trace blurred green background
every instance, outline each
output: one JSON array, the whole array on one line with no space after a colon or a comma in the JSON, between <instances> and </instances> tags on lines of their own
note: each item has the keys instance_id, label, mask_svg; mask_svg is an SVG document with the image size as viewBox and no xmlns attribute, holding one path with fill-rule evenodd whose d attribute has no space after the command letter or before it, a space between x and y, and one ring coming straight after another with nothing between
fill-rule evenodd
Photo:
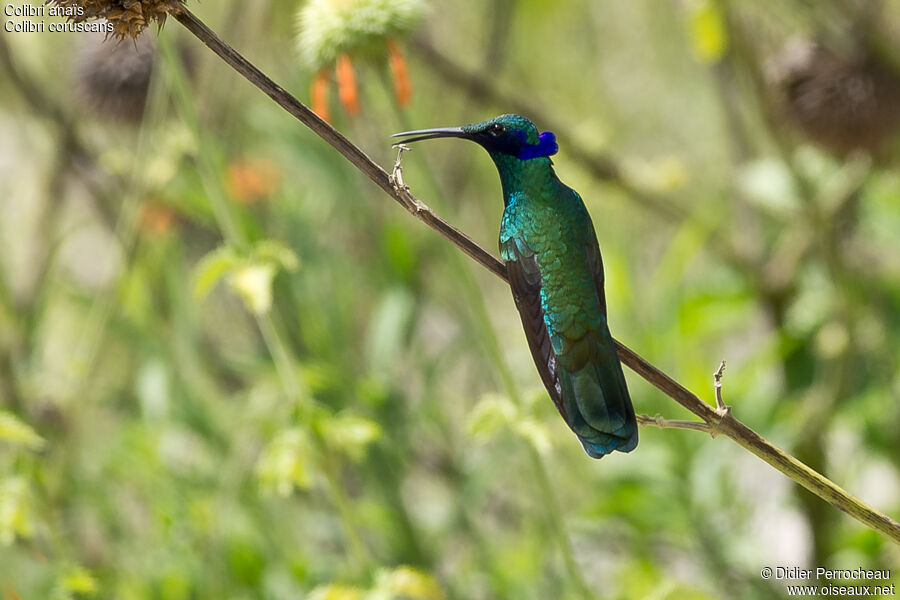
<instances>
[{"instance_id":1,"label":"blurred green background","mask_svg":"<svg viewBox=\"0 0 900 600\"><path fill-rule=\"evenodd\" d=\"M762 566L900 568L899 548L813 496L730 441L688 431L644 428L638 450L597 462L587 457L542 390L507 286L410 216L324 143L226 66L173 20L132 42L74 33L0 35L0 594L4 598L312 599L783 598L785 582L760 578ZM202 20L284 87L305 101L320 67L334 125L387 169L395 158L388 135L399 130L474 122L505 112L523 112L558 135L557 173L588 203L603 251L612 334L701 396L712 400L712 371L727 359L724 394L738 418L865 501L895 517L900 511L900 1L654 0L434 2L409 22L383 24L398 46L389 57L377 30L358 57L349 51L358 85L358 115L343 109L331 63L302 60L297 48L299 2L284 0L190 3ZM495 167L476 145L450 141L422 144L404 158L404 178L418 197L494 252L502 205ZM417 1L317 0L321 22L303 22L305 34L327 26L327 11L419 11ZM637 412L673 418L692 416L627 370ZM401 108L394 92L399 47L408 62L413 102Z\"/></svg>"}]
</instances>

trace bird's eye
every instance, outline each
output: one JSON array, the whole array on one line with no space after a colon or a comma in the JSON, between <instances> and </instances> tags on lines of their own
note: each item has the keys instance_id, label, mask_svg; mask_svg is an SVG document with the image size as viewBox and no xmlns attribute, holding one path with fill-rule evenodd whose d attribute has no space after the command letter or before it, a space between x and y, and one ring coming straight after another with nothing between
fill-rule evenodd
<instances>
[{"instance_id":1,"label":"bird's eye","mask_svg":"<svg viewBox=\"0 0 900 600\"><path fill-rule=\"evenodd\" d=\"M506 128L503 124L499 123L493 123L488 129L488 133L493 136L497 136L501 135L506 132Z\"/></svg>"}]
</instances>

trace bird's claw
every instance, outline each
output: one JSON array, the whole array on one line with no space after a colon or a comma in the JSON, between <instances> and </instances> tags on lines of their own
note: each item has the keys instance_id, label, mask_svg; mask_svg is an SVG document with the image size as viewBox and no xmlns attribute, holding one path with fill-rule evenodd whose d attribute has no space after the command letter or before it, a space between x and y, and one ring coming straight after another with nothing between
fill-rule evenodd
<instances>
[{"instance_id":1,"label":"bird's claw","mask_svg":"<svg viewBox=\"0 0 900 600\"><path fill-rule=\"evenodd\" d=\"M399 143L392 146L398 148L398 154L391 173L389 176L390 181L395 190L400 191L409 191L409 186L404 183L402 177L402 152L412 150L408 146Z\"/></svg>"}]
</instances>

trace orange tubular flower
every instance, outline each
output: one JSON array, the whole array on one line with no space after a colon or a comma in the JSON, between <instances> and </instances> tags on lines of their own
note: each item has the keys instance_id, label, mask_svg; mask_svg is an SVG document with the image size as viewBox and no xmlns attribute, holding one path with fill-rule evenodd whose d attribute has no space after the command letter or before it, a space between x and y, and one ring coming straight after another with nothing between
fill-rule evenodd
<instances>
[{"instance_id":1,"label":"orange tubular flower","mask_svg":"<svg viewBox=\"0 0 900 600\"><path fill-rule=\"evenodd\" d=\"M392 39L386 41L389 53L389 64L393 76L393 80L397 101L400 107L407 107L411 101L412 87L407 63L399 43Z\"/></svg>"},{"instance_id":2,"label":"orange tubular flower","mask_svg":"<svg viewBox=\"0 0 900 600\"><path fill-rule=\"evenodd\" d=\"M311 85L311 98L312 110L325 121L330 123L330 117L328 103L328 97L329 79L327 70L324 68L318 72Z\"/></svg>"},{"instance_id":3,"label":"orange tubular flower","mask_svg":"<svg viewBox=\"0 0 900 600\"><path fill-rule=\"evenodd\" d=\"M356 116L359 112L360 108L356 80L355 75L350 57L346 54L342 54L337 58L336 67L336 73L338 85L339 98L347 113L351 116Z\"/></svg>"},{"instance_id":4,"label":"orange tubular flower","mask_svg":"<svg viewBox=\"0 0 900 600\"><path fill-rule=\"evenodd\" d=\"M175 213L168 207L163 204L151 201L143 204L140 209L139 218L139 225L141 230L145 233L152 236L161 236L169 232L173 225L175 220Z\"/></svg>"},{"instance_id":5,"label":"orange tubular flower","mask_svg":"<svg viewBox=\"0 0 900 600\"><path fill-rule=\"evenodd\" d=\"M277 192L281 179L281 170L277 163L265 158L256 158L252 159L235 159L228 166L226 173L226 186L231 196L235 198L238 203L245 205L250 205L265 201Z\"/></svg>"},{"instance_id":6,"label":"orange tubular flower","mask_svg":"<svg viewBox=\"0 0 900 600\"><path fill-rule=\"evenodd\" d=\"M391 73L394 102L399 107L405 107L411 102L412 90L409 71L401 41L413 33L426 9L427 0L301 0L297 18L297 50L302 61L309 70L319 74L313 83L311 105L320 116L328 115L324 97L328 85L321 69L335 69L340 103L348 117L357 117L361 112L362 95L355 68L365 64L382 69L386 62ZM179 0L154 0L174 2Z\"/></svg>"}]
</instances>

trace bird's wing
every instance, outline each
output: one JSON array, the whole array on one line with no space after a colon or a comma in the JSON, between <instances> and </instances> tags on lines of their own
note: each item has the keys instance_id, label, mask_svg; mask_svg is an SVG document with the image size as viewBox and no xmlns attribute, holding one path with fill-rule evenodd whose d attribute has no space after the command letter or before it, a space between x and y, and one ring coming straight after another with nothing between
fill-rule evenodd
<instances>
[{"instance_id":1,"label":"bird's wing","mask_svg":"<svg viewBox=\"0 0 900 600\"><path fill-rule=\"evenodd\" d=\"M501 253L507 266L508 278L533 358L545 387L562 416L567 420L557 368L557 357L553 349L545 320L541 299L541 276L534 252L519 238L512 237L501 243Z\"/></svg>"},{"instance_id":2,"label":"bird's wing","mask_svg":"<svg viewBox=\"0 0 900 600\"><path fill-rule=\"evenodd\" d=\"M586 245L586 253L588 265L591 272L597 295L600 305L601 313L605 319L607 312L604 283L605 283L602 259L595 236L590 236L593 238Z\"/></svg>"},{"instance_id":3,"label":"bird's wing","mask_svg":"<svg viewBox=\"0 0 900 600\"><path fill-rule=\"evenodd\" d=\"M603 265L598 243L591 227L591 235L586 247L586 256L599 303L602 317L602 327L592 333L598 343L594 348L595 353L593 360L597 366L596 374L604 393L607 415L613 416L616 421L621 421L623 425L619 427L601 426L583 410L581 411L588 422L605 432L609 432L621 439L615 447L620 451L629 452L637 445L638 435L635 413L619 359L617 353L615 342L610 333L607 324L607 309L605 297Z\"/></svg>"}]
</instances>

